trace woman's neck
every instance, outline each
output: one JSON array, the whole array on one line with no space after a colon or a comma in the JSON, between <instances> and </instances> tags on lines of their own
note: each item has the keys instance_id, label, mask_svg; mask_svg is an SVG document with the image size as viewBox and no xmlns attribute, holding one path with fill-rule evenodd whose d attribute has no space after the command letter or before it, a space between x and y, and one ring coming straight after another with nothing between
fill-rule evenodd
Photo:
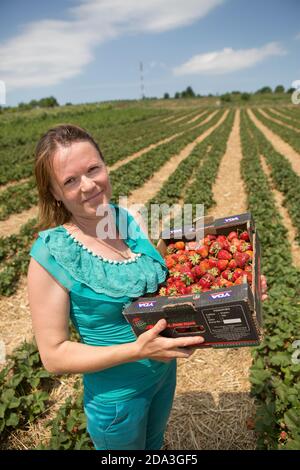
<instances>
[{"instance_id":1,"label":"woman's neck","mask_svg":"<svg viewBox=\"0 0 300 470\"><path fill-rule=\"evenodd\" d=\"M111 208L109 207L104 215L94 216L96 217L90 217L78 215L72 215L71 219L69 223L77 227L86 235L94 237L103 238L101 239L107 238L107 233L110 234L108 238L119 238L116 234L116 227L114 218L112 212Z\"/></svg>"}]
</instances>

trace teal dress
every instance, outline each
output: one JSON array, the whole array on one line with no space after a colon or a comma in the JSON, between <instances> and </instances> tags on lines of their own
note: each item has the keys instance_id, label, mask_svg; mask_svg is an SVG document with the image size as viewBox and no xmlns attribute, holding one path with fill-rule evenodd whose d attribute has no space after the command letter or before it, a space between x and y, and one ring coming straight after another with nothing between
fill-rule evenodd
<instances>
[{"instance_id":1,"label":"teal dress","mask_svg":"<svg viewBox=\"0 0 300 470\"><path fill-rule=\"evenodd\" d=\"M111 204L117 228L132 252L138 254L133 261L113 262L96 255L79 242L75 240L62 225L40 232L29 254L50 273L63 286L69 291L70 303L70 317L83 343L95 346L107 346L133 342L137 339L122 313L124 306L138 297L148 293L155 293L158 287L166 278L167 270L164 260L129 213L121 207ZM157 382L168 372L170 364L148 359L145 359L112 367L101 371L83 374L83 378L85 398L90 402L98 403L129 400Z\"/></svg>"}]
</instances>

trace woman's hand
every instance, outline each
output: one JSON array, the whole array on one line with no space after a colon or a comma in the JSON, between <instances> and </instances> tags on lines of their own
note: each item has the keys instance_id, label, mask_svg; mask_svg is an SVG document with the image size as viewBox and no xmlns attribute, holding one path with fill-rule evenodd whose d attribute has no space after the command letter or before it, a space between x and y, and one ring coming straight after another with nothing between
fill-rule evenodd
<instances>
[{"instance_id":1,"label":"woman's hand","mask_svg":"<svg viewBox=\"0 0 300 470\"><path fill-rule=\"evenodd\" d=\"M191 356L195 350L195 346L204 342L204 338L200 336L194 336L175 338L167 338L159 335L167 327L167 322L165 319L161 319L148 331L142 334L137 338L136 343L138 350L138 355L140 359L147 358L157 360L157 361L168 362L175 358L187 358Z\"/></svg>"},{"instance_id":2,"label":"woman's hand","mask_svg":"<svg viewBox=\"0 0 300 470\"><path fill-rule=\"evenodd\" d=\"M264 301L268 299L267 290L268 288L266 278L264 275L261 275L261 289L262 293L261 300Z\"/></svg>"}]
</instances>

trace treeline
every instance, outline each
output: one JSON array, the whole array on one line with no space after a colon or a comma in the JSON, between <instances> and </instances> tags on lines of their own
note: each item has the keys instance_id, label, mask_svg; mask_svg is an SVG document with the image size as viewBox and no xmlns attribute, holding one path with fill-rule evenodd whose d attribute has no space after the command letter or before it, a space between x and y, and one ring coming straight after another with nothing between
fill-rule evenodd
<instances>
[{"instance_id":1,"label":"treeline","mask_svg":"<svg viewBox=\"0 0 300 470\"><path fill-rule=\"evenodd\" d=\"M228 102L233 101L234 97L246 101L250 100L252 95L269 94L283 94L281 93L291 94L296 89L290 88L286 90L283 85L278 85L272 90L270 86L265 86L252 93L247 92L235 91L229 92L218 96L221 101ZM174 97L172 97L176 99L185 98L200 98L206 96L211 97L216 96L212 94L204 95L196 94L190 85L184 91L180 92L175 92ZM171 98L170 93L166 92L163 97L165 99Z\"/></svg>"}]
</instances>

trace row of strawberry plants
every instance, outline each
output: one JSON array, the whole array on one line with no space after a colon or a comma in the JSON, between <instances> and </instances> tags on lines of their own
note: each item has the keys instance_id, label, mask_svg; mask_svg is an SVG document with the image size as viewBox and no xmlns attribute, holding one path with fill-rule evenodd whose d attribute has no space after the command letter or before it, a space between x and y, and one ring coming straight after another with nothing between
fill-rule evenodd
<instances>
[{"instance_id":1,"label":"row of strawberry plants","mask_svg":"<svg viewBox=\"0 0 300 470\"><path fill-rule=\"evenodd\" d=\"M298 120L293 120L295 119L288 118L278 110L279 114L276 112L277 113L272 112L272 110L268 108L263 110L266 114L272 118L279 120L284 124L286 124L295 128L296 129L300 129L300 124Z\"/></svg>"},{"instance_id":2,"label":"row of strawberry plants","mask_svg":"<svg viewBox=\"0 0 300 470\"><path fill-rule=\"evenodd\" d=\"M112 124L110 115L102 111L93 112L80 115L73 114L71 122L86 128L91 132L100 143L110 165L123 156L126 156L126 152L131 149L134 151L140 150L141 146L147 145L147 140L155 138L156 132L158 137L173 134L173 128L167 124L162 127L160 121L160 115L156 113L153 118L152 113L146 120L146 115L137 113L136 116L129 114L129 111L124 111L120 114L123 118L123 120L118 119ZM12 180L17 180L32 174L32 158L35 144L42 133L46 132L46 130L62 121L62 117L58 114L39 122L32 121L30 128L25 122L20 129L11 126L0 140L1 144L0 153L0 185ZM128 116L128 121L124 120L124 116ZM119 155L118 149L123 149ZM131 145L129 149L128 145L128 141ZM110 122L110 127L106 124ZM19 132L22 136L17 136Z\"/></svg>"},{"instance_id":3,"label":"row of strawberry plants","mask_svg":"<svg viewBox=\"0 0 300 470\"><path fill-rule=\"evenodd\" d=\"M110 173L110 177L113 189L113 200L118 202L120 196L127 196L133 191L142 185L165 163L173 156L177 154L187 145L198 137L212 126L218 122L224 111L220 111L206 123L191 130L187 131L182 135L176 138L176 140L163 144L147 153L139 158L128 163L117 170Z\"/></svg>"},{"instance_id":4,"label":"row of strawberry plants","mask_svg":"<svg viewBox=\"0 0 300 470\"><path fill-rule=\"evenodd\" d=\"M4 220L14 213L19 213L31 207L37 203L37 192L35 186L34 178L29 178L29 180L25 182L15 184L0 193L0 220ZM105 160L108 164L125 157L132 152L142 148L153 142L153 138L160 140L175 133L173 129L163 128L159 125L157 125L155 130L154 128L147 129L148 135L146 140L140 136L140 141L136 146L129 140L128 142L128 136L124 137L127 142L125 146L122 139L118 136L117 141L113 141L108 143L113 148L115 153L113 158L109 159L105 156ZM210 113L208 110L202 118L203 121ZM193 127L189 126L186 127L186 129L195 127L195 122Z\"/></svg>"},{"instance_id":5,"label":"row of strawberry plants","mask_svg":"<svg viewBox=\"0 0 300 470\"><path fill-rule=\"evenodd\" d=\"M187 204L189 202L186 196L187 187L192 180L203 171L204 166L208 165L214 154L218 152L219 142L226 140L228 128L232 123L232 112L230 112L223 123L219 126L203 141L196 145L196 146L187 158L181 162L177 168L163 185L158 193L149 201L148 205L149 209L151 204L161 204L165 203L169 205L174 204L182 197Z\"/></svg>"},{"instance_id":6,"label":"row of strawberry plants","mask_svg":"<svg viewBox=\"0 0 300 470\"><path fill-rule=\"evenodd\" d=\"M17 429L22 429L32 422L45 411L49 400L49 395L47 390L49 387L49 383L55 380L44 368L41 362L39 354L35 345L31 343L23 343L8 359L6 365L0 372L0 442L1 448L5 447L5 443L11 433Z\"/></svg>"},{"instance_id":7,"label":"row of strawberry plants","mask_svg":"<svg viewBox=\"0 0 300 470\"><path fill-rule=\"evenodd\" d=\"M260 152L256 141L249 131L249 122L244 111L241 112L241 139L243 158L241 165L241 169L248 196L248 206L254 217L260 237L262 246L262 261L263 271L267 276L269 287L268 291L269 299L264 305L264 327L265 333L263 341L253 352L254 361L251 370L252 395L256 398L257 410L255 430L258 436L258 449L300 449L300 364L293 361L293 342L300 338L299 296L300 292L299 283L299 272L292 264L290 247L284 222L277 210L273 194L260 163Z\"/></svg>"},{"instance_id":8,"label":"row of strawberry plants","mask_svg":"<svg viewBox=\"0 0 300 470\"><path fill-rule=\"evenodd\" d=\"M248 129L255 138L255 143L260 154L264 155L271 170L271 176L277 189L283 193L284 197L284 204L287 208L294 226L297 230L297 239L300 245L300 214L299 210L300 204L300 176L295 173L289 161L282 155L276 151L270 142L266 139L264 135L246 115L245 117L246 124Z\"/></svg>"},{"instance_id":9,"label":"row of strawberry plants","mask_svg":"<svg viewBox=\"0 0 300 470\"><path fill-rule=\"evenodd\" d=\"M297 132L290 129L274 122L268 119L260 113L258 109L252 108L253 112L256 117L265 125L272 131L280 136L283 140L289 144L298 152L300 152L300 147L299 136Z\"/></svg>"}]
</instances>

